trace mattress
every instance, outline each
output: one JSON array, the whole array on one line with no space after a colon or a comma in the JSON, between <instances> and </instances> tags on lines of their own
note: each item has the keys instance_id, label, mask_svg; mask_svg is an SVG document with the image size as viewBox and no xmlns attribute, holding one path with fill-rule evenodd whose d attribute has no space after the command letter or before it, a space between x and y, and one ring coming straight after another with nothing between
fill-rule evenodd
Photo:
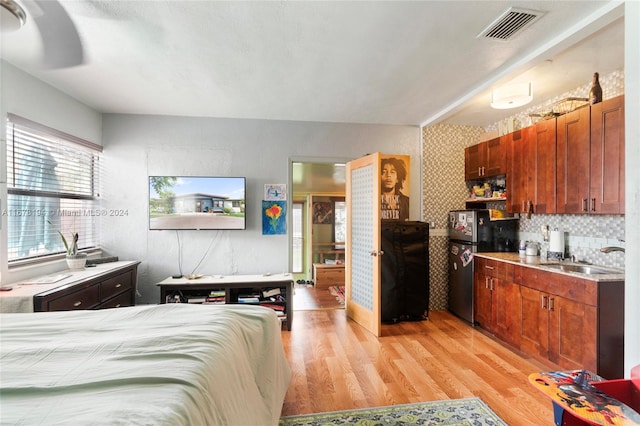
<instances>
[{"instance_id":1,"label":"mattress","mask_svg":"<svg viewBox=\"0 0 640 426\"><path fill-rule=\"evenodd\" d=\"M2 424L62 424L229 425L276 425L278 421L291 373L283 350L279 320L272 310L259 306L164 304L137 306L104 310L6 314L0 315L0 417Z\"/></svg>"}]
</instances>

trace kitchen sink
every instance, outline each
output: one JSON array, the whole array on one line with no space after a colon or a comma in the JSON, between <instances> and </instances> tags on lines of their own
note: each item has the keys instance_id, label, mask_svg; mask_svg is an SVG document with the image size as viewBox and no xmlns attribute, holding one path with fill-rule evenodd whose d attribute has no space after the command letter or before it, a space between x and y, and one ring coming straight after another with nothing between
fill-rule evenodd
<instances>
[{"instance_id":1,"label":"kitchen sink","mask_svg":"<svg viewBox=\"0 0 640 426\"><path fill-rule=\"evenodd\" d=\"M617 272L589 265L562 264L549 264L543 266L547 268L556 269L565 272L576 272L586 274L614 274Z\"/></svg>"}]
</instances>

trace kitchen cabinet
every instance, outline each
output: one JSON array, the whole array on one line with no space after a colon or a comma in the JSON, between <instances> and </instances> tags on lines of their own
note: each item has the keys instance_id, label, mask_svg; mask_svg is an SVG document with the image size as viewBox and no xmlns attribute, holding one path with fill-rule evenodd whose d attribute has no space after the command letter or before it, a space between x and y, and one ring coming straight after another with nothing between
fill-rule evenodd
<instances>
[{"instance_id":1,"label":"kitchen cabinet","mask_svg":"<svg viewBox=\"0 0 640 426\"><path fill-rule=\"evenodd\" d=\"M588 107L581 108L557 118L557 213L620 214L624 212L624 96L619 96Z\"/></svg>"},{"instance_id":2,"label":"kitchen cabinet","mask_svg":"<svg viewBox=\"0 0 640 426\"><path fill-rule=\"evenodd\" d=\"M465 181L476 180L501 175L506 173L506 145L504 137L499 137L465 148Z\"/></svg>"},{"instance_id":3,"label":"kitchen cabinet","mask_svg":"<svg viewBox=\"0 0 640 426\"><path fill-rule=\"evenodd\" d=\"M554 213L556 209L556 119L549 119L512 133L507 138L507 170L508 194L507 211L515 213Z\"/></svg>"},{"instance_id":4,"label":"kitchen cabinet","mask_svg":"<svg viewBox=\"0 0 640 426\"><path fill-rule=\"evenodd\" d=\"M507 343L519 348L520 306L519 286L513 282L513 265L489 259L476 257L474 285L474 317L477 324Z\"/></svg>"},{"instance_id":5,"label":"kitchen cabinet","mask_svg":"<svg viewBox=\"0 0 640 426\"><path fill-rule=\"evenodd\" d=\"M514 281L520 285L521 309L520 350L525 353L543 360L548 360L566 369L588 369L608 379L623 377L624 297L624 281L598 282L558 273L528 267L516 266L514 272Z\"/></svg>"},{"instance_id":6,"label":"kitchen cabinet","mask_svg":"<svg viewBox=\"0 0 640 426\"><path fill-rule=\"evenodd\" d=\"M620 96L591 106L591 145L590 192L592 213L613 214L624 214L625 197L625 148L624 115L624 96Z\"/></svg>"}]
</instances>

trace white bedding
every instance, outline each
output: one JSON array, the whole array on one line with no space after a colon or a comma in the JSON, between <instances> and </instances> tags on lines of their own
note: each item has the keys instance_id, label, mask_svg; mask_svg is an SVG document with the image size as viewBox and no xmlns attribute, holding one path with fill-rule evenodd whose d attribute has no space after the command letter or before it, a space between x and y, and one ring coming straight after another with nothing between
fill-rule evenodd
<instances>
[{"instance_id":1,"label":"white bedding","mask_svg":"<svg viewBox=\"0 0 640 426\"><path fill-rule=\"evenodd\" d=\"M74 311L0 315L0 419L3 424L73 424L218 425L247 426L277 424L291 374L282 345L279 319L271 309L241 305L209 305L166 304L140 306L94 311Z\"/></svg>"}]
</instances>

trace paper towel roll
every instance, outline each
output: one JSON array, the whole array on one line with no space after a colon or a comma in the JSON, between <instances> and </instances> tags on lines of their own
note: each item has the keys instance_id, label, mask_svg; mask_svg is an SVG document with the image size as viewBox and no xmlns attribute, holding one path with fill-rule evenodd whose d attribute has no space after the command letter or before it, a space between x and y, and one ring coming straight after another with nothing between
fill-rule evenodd
<instances>
[{"instance_id":1,"label":"paper towel roll","mask_svg":"<svg viewBox=\"0 0 640 426\"><path fill-rule=\"evenodd\" d=\"M549 251L551 252L560 253L564 254L564 231L553 230L555 231L550 231L549 242Z\"/></svg>"}]
</instances>

